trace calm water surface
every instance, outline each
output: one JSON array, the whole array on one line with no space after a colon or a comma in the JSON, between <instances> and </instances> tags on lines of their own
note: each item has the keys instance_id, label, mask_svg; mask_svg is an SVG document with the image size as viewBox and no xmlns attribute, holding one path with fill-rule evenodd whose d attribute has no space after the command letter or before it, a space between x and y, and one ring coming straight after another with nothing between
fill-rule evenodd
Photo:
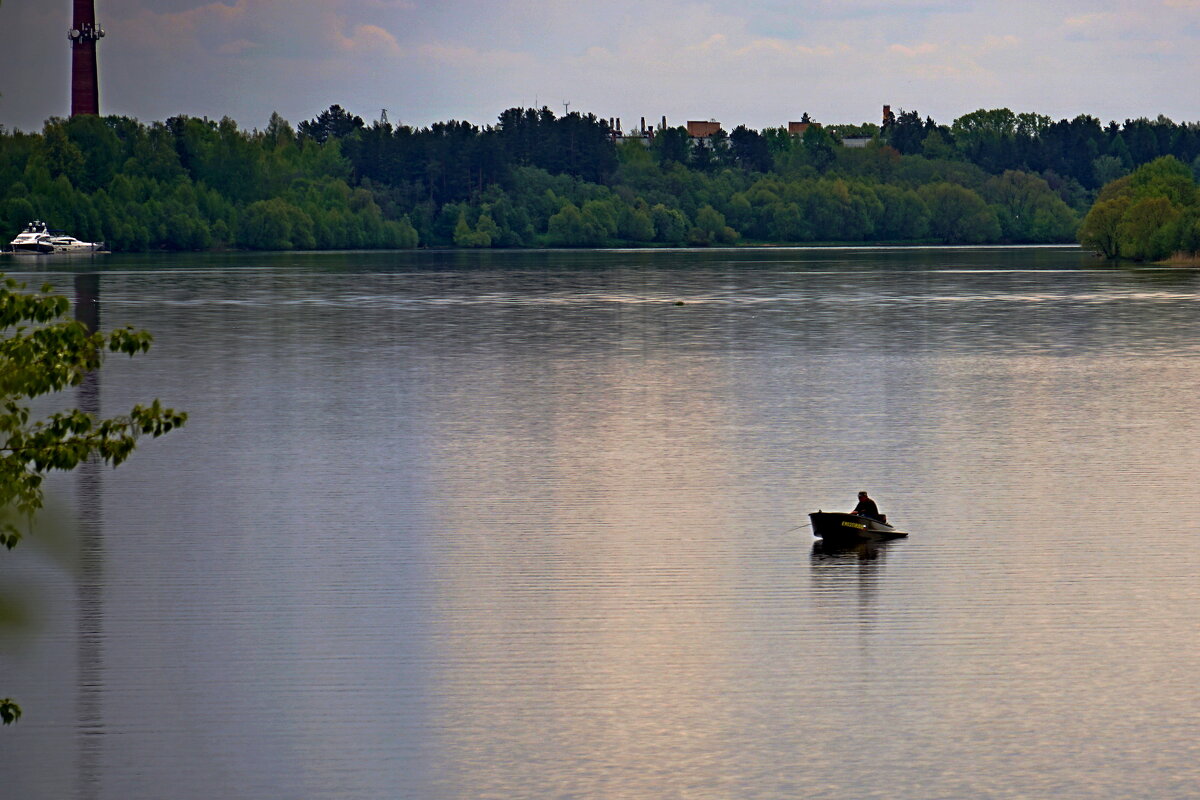
<instances>
[{"instance_id":1,"label":"calm water surface","mask_svg":"<svg viewBox=\"0 0 1200 800\"><path fill-rule=\"evenodd\" d=\"M0 628L0 694L20 698L27 716L0 734L4 798L411 798L418 800L485 798L1180 798L1200 796L1199 496L1200 273L1102 268L1074 249L878 250L113 257L44 267L67 293L97 298L101 325L149 327L156 348L138 360L111 358L96 383L64 398L114 415L155 396L192 414L186 429L145 445L119 471L91 468L53 481L59 516L78 515L78 534L53 528L0 560L6 607L23 609L26 625ZM912 537L873 549L823 552L804 525L810 510L848 509L862 488ZM7 261L0 269L28 274L31 261Z\"/></svg>"}]
</instances>

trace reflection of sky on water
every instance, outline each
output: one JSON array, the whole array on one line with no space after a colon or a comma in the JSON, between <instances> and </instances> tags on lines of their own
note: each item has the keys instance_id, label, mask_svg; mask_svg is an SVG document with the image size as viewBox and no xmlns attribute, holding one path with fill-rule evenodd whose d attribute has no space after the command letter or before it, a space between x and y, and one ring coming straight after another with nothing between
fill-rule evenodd
<instances>
[{"instance_id":1,"label":"reflection of sky on water","mask_svg":"<svg viewBox=\"0 0 1200 800\"><path fill-rule=\"evenodd\" d=\"M103 669L95 674L104 732L93 738L100 797L141 795L168 786L173 796L1099 796L1149 786L1170 797L1174 778L1194 776L1194 725L1172 711L1197 699L1188 680L1197 560L1178 532L1145 524L1162 509L1190 518L1200 510L1188 489L1199 463L1185 388L1196 385L1197 279L1114 271L989 270L1019 257L980 249L938 255L949 269L920 269L913 253L740 252L736 254L412 254L387 267L382 256L363 257L380 268L311 272L314 256L298 256L271 269L155 272L116 269L102 278L105 323L149 326L156 349L142 360L110 360L104 374L102 410L125 408L150 392L192 414L185 430L145 446L127 466L104 476ZM814 554L808 529L785 533L818 507L845 510L867 488L910 538L873 554ZM14 736L19 762L51 767L45 753L87 762L79 743L40 749L63 730L78 733L80 709L57 709L50 696L22 698L51 710ZM61 673L86 667L59 645L47 692L71 691ZM708 266L695 274L674 267L698 257ZM468 271L478 262L520 271ZM750 253L767 265L734 267ZM1024 255L1043 268L1054 253ZM49 639L71 642L72 624Z\"/></svg>"}]
</instances>

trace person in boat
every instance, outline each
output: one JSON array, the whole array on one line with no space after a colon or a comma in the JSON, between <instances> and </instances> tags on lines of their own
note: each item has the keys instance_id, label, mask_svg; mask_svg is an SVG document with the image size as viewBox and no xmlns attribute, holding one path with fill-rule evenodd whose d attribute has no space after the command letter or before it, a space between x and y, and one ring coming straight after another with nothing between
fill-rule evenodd
<instances>
[{"instance_id":1,"label":"person in boat","mask_svg":"<svg viewBox=\"0 0 1200 800\"><path fill-rule=\"evenodd\" d=\"M856 515L861 516L880 521L883 519L880 514L876 504L868 495L866 491L860 491L858 494L858 502L852 513Z\"/></svg>"}]
</instances>

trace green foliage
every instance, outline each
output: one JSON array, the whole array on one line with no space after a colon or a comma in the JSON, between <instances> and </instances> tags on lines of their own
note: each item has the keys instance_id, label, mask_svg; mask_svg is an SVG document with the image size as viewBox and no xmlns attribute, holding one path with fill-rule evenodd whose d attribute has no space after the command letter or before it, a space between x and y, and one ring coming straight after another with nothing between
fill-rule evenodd
<instances>
[{"instance_id":1,"label":"green foliage","mask_svg":"<svg viewBox=\"0 0 1200 800\"><path fill-rule=\"evenodd\" d=\"M548 220L547 240L550 245L569 247L598 247L607 245L616 229L606 207L588 202L582 210L569 202Z\"/></svg>"},{"instance_id":2,"label":"green foliage","mask_svg":"<svg viewBox=\"0 0 1200 800\"><path fill-rule=\"evenodd\" d=\"M953 159L958 155L949 138L938 129L934 129L927 132L921 143L921 153L926 159L941 160Z\"/></svg>"},{"instance_id":3,"label":"green foliage","mask_svg":"<svg viewBox=\"0 0 1200 800\"><path fill-rule=\"evenodd\" d=\"M69 139L61 123L48 123L45 129L41 157L51 177L66 176L70 181L73 177L77 181L81 179L85 159L83 153L77 145Z\"/></svg>"},{"instance_id":4,"label":"green foliage","mask_svg":"<svg viewBox=\"0 0 1200 800\"><path fill-rule=\"evenodd\" d=\"M1168 197L1144 197L1132 203L1122 216L1118 226L1123 255L1138 260L1158 260L1166 257L1172 250L1171 226L1179 216L1179 210Z\"/></svg>"},{"instance_id":5,"label":"green foliage","mask_svg":"<svg viewBox=\"0 0 1200 800\"><path fill-rule=\"evenodd\" d=\"M997 240L1001 233L999 221L995 213L976 192L961 186L943 182L922 187L920 194L930 212L930 225L931 233L946 243L975 244Z\"/></svg>"},{"instance_id":6,"label":"green foliage","mask_svg":"<svg viewBox=\"0 0 1200 800\"><path fill-rule=\"evenodd\" d=\"M1015 143L1018 116L1008 108L988 110L981 109L956 119L950 129L954 142L967 159L988 169L998 169L1003 164L1012 160Z\"/></svg>"},{"instance_id":7,"label":"green foliage","mask_svg":"<svg viewBox=\"0 0 1200 800\"><path fill-rule=\"evenodd\" d=\"M651 208L651 216L654 228L654 240L666 244L681 244L685 239L690 226L687 217L681 210L668 207L660 203Z\"/></svg>"},{"instance_id":8,"label":"green foliage","mask_svg":"<svg viewBox=\"0 0 1200 800\"><path fill-rule=\"evenodd\" d=\"M41 135L0 133L0 223L12 233L39 217L80 237L105 241L112 250L201 250L233 246L261 249L291 249L361 247L415 247L418 240L406 207L392 205L386 215L377 203L356 200L351 164L342 153L345 120L335 114L322 123L328 128L324 143L295 133L285 119L273 114L264 133L241 131L232 120L213 121L179 116L147 126L128 118L83 116L48 122Z\"/></svg>"},{"instance_id":9,"label":"green foliage","mask_svg":"<svg viewBox=\"0 0 1200 800\"><path fill-rule=\"evenodd\" d=\"M1093 161L1093 172L1096 182L1102 186L1127 174L1128 170L1125 164L1119 157L1112 155L1103 155Z\"/></svg>"},{"instance_id":10,"label":"green foliage","mask_svg":"<svg viewBox=\"0 0 1200 800\"><path fill-rule=\"evenodd\" d=\"M1131 174L1128 186L1132 196L1138 198L1166 197L1173 204L1179 206L1194 205L1197 201L1197 191L1196 182L1190 169L1172 156L1164 156L1141 166Z\"/></svg>"},{"instance_id":11,"label":"green foliage","mask_svg":"<svg viewBox=\"0 0 1200 800\"><path fill-rule=\"evenodd\" d=\"M445 246L465 247L588 246L646 243L812 242L831 241L1063 242L1087 229L1090 243L1106 228L1077 222L1097 199L1167 197L1177 214L1139 214L1140 224L1126 224L1127 246L1141 252L1162 249L1164 236L1146 238L1143 228L1157 219L1181 245L1190 230L1186 211L1196 203L1195 173L1200 170L1200 125L1141 119L1103 125L1091 116L1060 120L1003 109L978 109L944 126L913 111L902 111L883 125L811 125L798 137L779 127L755 131L742 125L700 141L681 127L656 129L648 147L642 140L621 143L606 121L576 112L559 117L547 109L506 109L492 127L451 120L424 128L371 124L335 104L296 128L274 113L263 131L243 131L232 121L177 117L147 125L126 117L51 119L40 134L0 133L0 224L13 233L34 217L119 250L316 249ZM845 148L841 136L872 135L868 147Z\"/></svg>"},{"instance_id":12,"label":"green foliage","mask_svg":"<svg viewBox=\"0 0 1200 800\"><path fill-rule=\"evenodd\" d=\"M686 164L689 159L690 138L685 127L676 127L659 130L654 139L651 148L659 163L665 165L673 163L678 164Z\"/></svg>"},{"instance_id":13,"label":"green foliage","mask_svg":"<svg viewBox=\"0 0 1200 800\"><path fill-rule=\"evenodd\" d=\"M1121 219L1131 203L1129 197L1118 197L1111 199L1098 201L1089 211L1082 223L1077 235L1081 245L1092 249L1107 258L1113 259L1121 257L1121 238L1118 231Z\"/></svg>"},{"instance_id":14,"label":"green foliage","mask_svg":"<svg viewBox=\"0 0 1200 800\"><path fill-rule=\"evenodd\" d=\"M937 124L928 116L923 123L918 112L914 110L908 111L901 110L899 114L885 122L881 130L882 139L902 154L918 154L922 152L926 138L933 131L938 129ZM950 139L948 131L944 138Z\"/></svg>"},{"instance_id":15,"label":"green foliage","mask_svg":"<svg viewBox=\"0 0 1200 800\"><path fill-rule=\"evenodd\" d=\"M1182 210L1175 221L1172 232L1176 240L1174 251L1178 253L1191 254L1193 258L1200 253L1200 207L1194 206Z\"/></svg>"},{"instance_id":16,"label":"green foliage","mask_svg":"<svg viewBox=\"0 0 1200 800\"><path fill-rule=\"evenodd\" d=\"M0 437L0 544L11 550L24 536L18 521L28 524L43 505L42 483L50 470L70 471L91 457L117 467L131 455L140 436L158 437L186 423L187 414L162 406L157 399L148 405L136 404L127 415L100 420L80 410L61 411L33 420L29 401L81 384L88 373L99 368L104 351L133 355L148 351L152 337L146 332L124 327L108 333L91 332L83 323L66 317L70 307L67 298L53 293L47 284L39 293L27 293L23 284L0 275ZM0 699L0 720L7 726L21 717L21 708L10 698Z\"/></svg>"},{"instance_id":17,"label":"green foliage","mask_svg":"<svg viewBox=\"0 0 1200 800\"><path fill-rule=\"evenodd\" d=\"M876 195L881 205L880 212L875 225L876 234L881 240L888 241L918 240L926 237L929 233L930 217L929 209L919 194L911 189L904 189L894 186L884 185L876 188Z\"/></svg>"},{"instance_id":18,"label":"green foliage","mask_svg":"<svg viewBox=\"0 0 1200 800\"><path fill-rule=\"evenodd\" d=\"M490 215L486 213L480 214L476 227L474 229L468 224L464 210L459 216L454 233L454 244L459 247L473 247L484 248L492 246L493 239L499 239L500 230Z\"/></svg>"},{"instance_id":19,"label":"green foliage","mask_svg":"<svg viewBox=\"0 0 1200 800\"><path fill-rule=\"evenodd\" d=\"M343 138L364 127L362 118L351 114L336 103L313 120L300 123L298 133L319 143L323 143L332 138ZM269 127L269 138L275 138L280 126L275 124L276 131L272 134ZM271 122L277 124L277 115L273 115Z\"/></svg>"},{"instance_id":20,"label":"green foliage","mask_svg":"<svg viewBox=\"0 0 1200 800\"><path fill-rule=\"evenodd\" d=\"M730 150L733 159L737 165L744 169L759 172L768 172L773 165L773 159L767 138L756 131L747 128L743 125L737 127L729 137Z\"/></svg>"},{"instance_id":21,"label":"green foliage","mask_svg":"<svg viewBox=\"0 0 1200 800\"><path fill-rule=\"evenodd\" d=\"M879 125L872 123L864 123L862 124L840 124L826 125L825 128L828 132L839 140L843 140L849 138L876 138L881 134L881 129Z\"/></svg>"},{"instance_id":22,"label":"green foliage","mask_svg":"<svg viewBox=\"0 0 1200 800\"><path fill-rule=\"evenodd\" d=\"M1086 215L1077 233L1078 239L1083 246L1091 248L1105 257L1155 261L1178 253L1193 257L1200 251L1200 188L1190 168L1170 155L1143 165L1132 173L1115 179L1104 186L1097 201Z\"/></svg>"},{"instance_id":23,"label":"green foliage","mask_svg":"<svg viewBox=\"0 0 1200 800\"><path fill-rule=\"evenodd\" d=\"M502 113L495 128L475 132L474 139L465 150L475 160L479 173L489 172L499 179L505 170L505 161L518 166L535 166L554 174L566 174L595 182L604 182L617 167L617 153L608 123L592 114L571 113L557 118L547 107L538 110L511 108ZM408 134L415 144L427 136L426 130ZM413 158L418 154L412 153L406 157Z\"/></svg>"},{"instance_id":24,"label":"green foliage","mask_svg":"<svg viewBox=\"0 0 1200 800\"><path fill-rule=\"evenodd\" d=\"M694 246L708 246L714 244L733 244L738 238L738 233L732 228L726 225L725 217L711 206L706 204L698 210L694 220L695 224L688 234L688 242Z\"/></svg>"},{"instance_id":25,"label":"green foliage","mask_svg":"<svg viewBox=\"0 0 1200 800\"><path fill-rule=\"evenodd\" d=\"M983 195L997 214L1003 238L1011 242L1038 243L1058 242L1069 238L1079 225L1076 215L1049 186L1044 179L1027 173L1007 171L1002 175L989 179L983 188Z\"/></svg>"},{"instance_id":26,"label":"green foliage","mask_svg":"<svg viewBox=\"0 0 1200 800\"><path fill-rule=\"evenodd\" d=\"M184 423L186 415L161 406L157 400L149 406L136 405L127 416L98 420L80 411L57 412L42 420L31 422L27 400L80 384L86 374L100 367L103 350L131 355L150 349L150 334L125 327L106 334L89 332L81 322L64 318L70 307L65 296L51 294L49 285L36 294L23 293L24 285L9 277L0 286L0 383L0 433L5 439L0 451L0 509L11 510L28 517L42 506L41 484L45 473L51 469L70 470L92 455L116 466L130 456L141 433L157 437ZM22 536L14 524L6 522L0 528L0 542L11 549Z\"/></svg>"},{"instance_id":27,"label":"green foliage","mask_svg":"<svg viewBox=\"0 0 1200 800\"><path fill-rule=\"evenodd\" d=\"M639 200L633 205L621 204L619 209L618 236L624 240L641 243L654 241L655 235L655 229L651 211L644 200Z\"/></svg>"},{"instance_id":28,"label":"green foliage","mask_svg":"<svg viewBox=\"0 0 1200 800\"><path fill-rule=\"evenodd\" d=\"M801 146L807 162L819 171L824 171L833 163L836 157L835 149L838 145L835 139L819 125L810 125L801 137Z\"/></svg>"},{"instance_id":29,"label":"green foliage","mask_svg":"<svg viewBox=\"0 0 1200 800\"><path fill-rule=\"evenodd\" d=\"M279 198L252 203L242 215L238 235L238 244L251 249L272 250L287 250L306 245L311 248L314 244L312 219L297 207Z\"/></svg>"}]
</instances>

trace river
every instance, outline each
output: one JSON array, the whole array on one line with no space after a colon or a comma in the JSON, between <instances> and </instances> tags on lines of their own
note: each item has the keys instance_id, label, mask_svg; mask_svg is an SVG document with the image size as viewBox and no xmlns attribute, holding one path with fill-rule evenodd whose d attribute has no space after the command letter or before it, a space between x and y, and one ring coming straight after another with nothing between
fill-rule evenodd
<instances>
[{"instance_id":1,"label":"river","mask_svg":"<svg viewBox=\"0 0 1200 800\"><path fill-rule=\"evenodd\" d=\"M102 327L130 324L154 333L154 350L140 358L110 357L98 378L63 399L113 416L156 397L191 414L185 429L143 443L128 464L55 477L46 529L0 559L6 606L25 624L0 627L0 694L18 698L26 715L0 733L6 798L658 799L1194 798L1200 785L1199 494L1200 272L1109 268L1073 248L785 249L121 256L66 262L2 260L0 268L37 285L45 279L97 309ZM875 547L826 552L805 527L810 510L848 510L864 488L910 537Z\"/></svg>"}]
</instances>

